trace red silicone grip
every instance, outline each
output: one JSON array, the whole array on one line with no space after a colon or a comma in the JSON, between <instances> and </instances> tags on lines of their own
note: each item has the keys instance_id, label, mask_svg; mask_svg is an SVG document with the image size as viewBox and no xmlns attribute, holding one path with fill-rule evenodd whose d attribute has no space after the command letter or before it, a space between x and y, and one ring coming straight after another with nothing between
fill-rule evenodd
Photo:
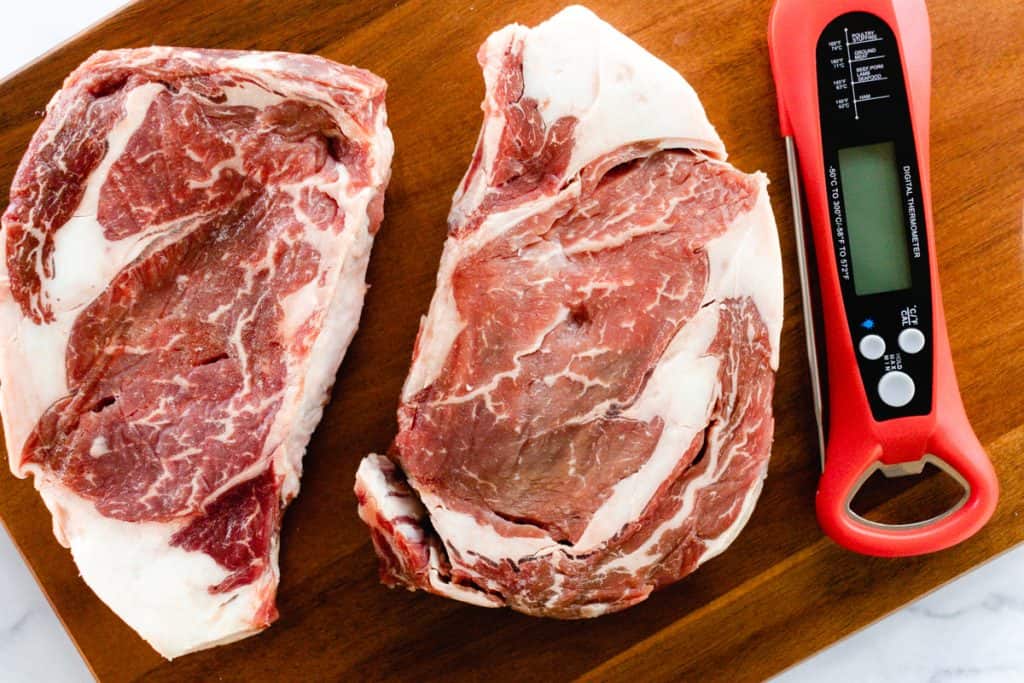
<instances>
[{"instance_id":1,"label":"red silicone grip","mask_svg":"<svg viewBox=\"0 0 1024 683\"><path fill-rule=\"evenodd\" d=\"M877 464L884 464L881 445L863 447L857 458L848 451L842 455L830 452L847 446L834 441L830 444L828 457L834 466L827 467L821 479L816 499L818 519L825 532L843 546L860 553L884 557L919 555L951 547L970 537L986 523L994 511L998 497L998 482L990 461L971 429L965 423L958 429L939 427L928 442L928 453L942 461L963 480L968 492L966 501L950 514L912 525L883 525L865 520L851 511L850 503L858 487Z\"/></svg>"}]
</instances>

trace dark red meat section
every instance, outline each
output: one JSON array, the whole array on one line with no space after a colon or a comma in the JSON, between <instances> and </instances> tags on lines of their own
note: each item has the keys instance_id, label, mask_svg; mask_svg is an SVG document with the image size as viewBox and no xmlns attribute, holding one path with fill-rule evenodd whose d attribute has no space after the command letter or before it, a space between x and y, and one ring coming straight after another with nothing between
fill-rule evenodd
<instances>
[{"instance_id":1,"label":"dark red meat section","mask_svg":"<svg viewBox=\"0 0 1024 683\"><path fill-rule=\"evenodd\" d=\"M172 544L188 550L205 552L232 573L220 583L209 588L211 593L226 592L256 580L268 567L271 544L279 523L278 484L271 468L261 475L237 485L222 495L200 516L172 537Z\"/></svg>"},{"instance_id":2,"label":"dark red meat section","mask_svg":"<svg viewBox=\"0 0 1024 683\"><path fill-rule=\"evenodd\" d=\"M549 127L544 126L537 101L524 95L524 81L522 69L522 54L510 50L504 57L504 61L493 91L494 106L507 121L500 138L492 175L489 179L487 194L473 212L463 222L449 226L453 234L460 235L472 231L491 213L543 194L550 194L558 190L572 154L573 134L578 120L570 116L560 118ZM470 168L463 182L462 189L467 189L474 177L479 172L484 148L479 142Z\"/></svg>"},{"instance_id":3,"label":"dark red meat section","mask_svg":"<svg viewBox=\"0 0 1024 683\"><path fill-rule=\"evenodd\" d=\"M67 350L67 371L70 394L46 412L25 448L30 461L40 462L59 475L66 486L94 501L101 514L127 521L163 521L201 511L212 493L264 458L264 442L280 403L287 375L278 326L284 315L280 300L314 278L319 256L304 240L288 244L267 227L292 225L288 198L255 191L180 239L144 255L122 273L76 320Z\"/></svg>"},{"instance_id":4,"label":"dark red meat section","mask_svg":"<svg viewBox=\"0 0 1024 683\"><path fill-rule=\"evenodd\" d=\"M53 277L52 255L56 228L66 223L82 199L87 178L106 153L106 135L123 115L124 94L120 89L124 82L110 82L101 81L85 86L79 96L68 103L67 115L76 125L62 126L46 121L33 139L25 156L33 163L22 163L12 185L10 202L4 216L6 235L6 258L11 280L11 291L26 315L37 322L51 322L54 314L41 296L42 277ZM44 225L42 233L32 228Z\"/></svg>"},{"instance_id":5,"label":"dark red meat section","mask_svg":"<svg viewBox=\"0 0 1024 683\"><path fill-rule=\"evenodd\" d=\"M53 321L52 309L44 293L44 282L52 277L54 237L79 205L90 173L98 166L107 150L107 135L123 115L126 93L142 85L156 82L165 88L113 171L100 197L99 216L109 239L118 239L147 226L231 201L242 180L237 169L221 169L211 188L189 188L189 181L206 179L214 164L239 150L245 167L240 174L263 183L299 177L329 160L345 167L355 185L366 183L369 177L367 145L344 136L325 108L291 100L265 108L223 105L226 88L255 83L250 74L223 66L224 58L244 54L236 51L205 51L209 58L168 58L129 62L128 50L97 54L69 77L31 143L12 183L10 203L4 215L7 260L13 294L27 316L36 322ZM304 55L278 55L276 59L289 61L289 72L278 77L313 83L356 123L369 130L384 101L384 88L373 74ZM370 98L352 86L362 80L379 93Z\"/></svg>"},{"instance_id":6,"label":"dark red meat section","mask_svg":"<svg viewBox=\"0 0 1024 683\"><path fill-rule=\"evenodd\" d=\"M696 314L705 292L709 266L702 245L720 234L739 212L751 208L757 189L747 178L685 152L661 152L614 168L582 199L557 213L531 219L461 262L453 275L454 297L465 328L455 341L437 381L401 408L403 429L395 440L395 452L407 475L454 507L469 511L488 510L505 519L542 527L560 540L575 542L615 483L635 472L649 457L662 432L659 418L645 423L618 415L635 400L671 338Z\"/></svg>"},{"instance_id":7,"label":"dark red meat section","mask_svg":"<svg viewBox=\"0 0 1024 683\"><path fill-rule=\"evenodd\" d=\"M163 57L144 50L99 53L73 73L55 99L17 172L4 222L12 292L26 317L41 325L56 320L46 287L54 277L54 238L78 209L88 184L109 148L108 135L125 116L130 94L143 86L160 88L100 186L96 217L108 242L144 237L146 246L74 320L65 356L68 393L47 410L26 443L21 462L37 464L71 491L93 502L100 514L127 522L177 522L183 525L172 542L188 550L206 552L231 573L210 591L223 592L253 581L268 569L270 546L280 518L280 476L273 471L270 432L282 404L291 358L307 355L323 324L320 314L309 317L286 339L281 330L287 297L317 278L321 253L307 237L310 227L336 234L345 230L344 215L333 197L318 188L345 173L353 190L369 182L372 167L367 138L351 139L342 131L342 123L372 131L383 103L384 83L371 74L305 55L275 55L289 67L277 77L316 91L324 102L293 98L258 107L229 103L229 87L263 88L255 75L224 65L237 51L189 51L188 58ZM371 206L372 231L380 220L382 196Z\"/></svg>"}]
</instances>

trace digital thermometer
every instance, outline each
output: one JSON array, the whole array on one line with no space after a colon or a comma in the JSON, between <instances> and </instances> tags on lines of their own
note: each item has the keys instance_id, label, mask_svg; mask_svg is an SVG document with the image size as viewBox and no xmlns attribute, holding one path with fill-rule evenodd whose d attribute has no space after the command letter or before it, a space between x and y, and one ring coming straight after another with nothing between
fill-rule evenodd
<instances>
[{"instance_id":1,"label":"digital thermometer","mask_svg":"<svg viewBox=\"0 0 1024 683\"><path fill-rule=\"evenodd\" d=\"M929 180L929 115L931 48L927 11L923 0L777 0L770 17L769 45L793 196L806 332L823 469L816 500L817 516L824 531L846 548L877 556L905 556L937 551L964 540L983 526L995 508L999 488L994 471L966 416L957 385L947 337L936 264ZM888 477L919 474L928 462L943 469L965 488L964 496L954 508L932 519L912 524L881 524L860 516L850 507L854 496L870 475L879 470ZM816 263L824 338L825 379L820 376L807 264L811 256ZM800 187L808 209L809 227L804 227ZM808 254L804 230L812 234L814 253Z\"/></svg>"}]
</instances>

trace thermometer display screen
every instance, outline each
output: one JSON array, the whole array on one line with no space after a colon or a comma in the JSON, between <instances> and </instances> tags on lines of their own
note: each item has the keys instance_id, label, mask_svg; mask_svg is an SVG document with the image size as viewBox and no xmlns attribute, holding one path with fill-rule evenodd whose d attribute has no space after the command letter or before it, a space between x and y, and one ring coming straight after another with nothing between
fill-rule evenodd
<instances>
[{"instance_id":1,"label":"thermometer display screen","mask_svg":"<svg viewBox=\"0 0 1024 683\"><path fill-rule=\"evenodd\" d=\"M910 261L903 216L902 184L897 167L895 145L893 141L838 149L838 156L855 291L859 296L908 289L912 286Z\"/></svg>"}]
</instances>

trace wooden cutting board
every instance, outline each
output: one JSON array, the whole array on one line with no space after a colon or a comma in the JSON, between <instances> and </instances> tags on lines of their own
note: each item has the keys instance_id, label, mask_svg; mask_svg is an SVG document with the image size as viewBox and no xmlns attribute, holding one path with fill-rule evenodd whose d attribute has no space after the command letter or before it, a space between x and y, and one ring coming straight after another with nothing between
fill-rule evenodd
<instances>
[{"instance_id":1,"label":"wooden cutting board","mask_svg":"<svg viewBox=\"0 0 1024 683\"><path fill-rule=\"evenodd\" d=\"M386 448L396 429L394 412L420 318L431 298L451 194L469 161L481 119L482 81L474 54L488 33L514 20L533 26L563 4L552 0L450 2L301 0L274 2L145 0L114 15L0 84L0 186L5 191L47 101L69 71L96 49L160 44L308 52L367 68L387 78L390 119L397 150L383 227L374 250L362 325L339 374L332 401L309 447L302 493L284 518L278 622L262 635L166 663L99 601L78 577L69 554L53 540L49 517L29 482L0 473L0 515L92 669L103 681L446 679L754 680L773 674L1024 539L1024 470L1016 467L1024 439L1024 288L1021 222L1024 188L1024 4L1016 0L930 1L935 51L932 150L937 243L950 336L967 410L1002 479L1002 502L988 528L958 548L929 557L901 560L870 559L843 551L820 534L811 509L818 469L802 331L790 204L765 40L769 0L593 0L591 8L684 74L696 88L739 169L769 173L786 266L786 320L775 402L777 433L768 481L750 524L731 549L690 577L624 613L576 623L544 620L381 587L366 530L357 518L351 484L361 456ZM922 510L938 485L930 478L904 491L892 505Z\"/></svg>"}]
</instances>

